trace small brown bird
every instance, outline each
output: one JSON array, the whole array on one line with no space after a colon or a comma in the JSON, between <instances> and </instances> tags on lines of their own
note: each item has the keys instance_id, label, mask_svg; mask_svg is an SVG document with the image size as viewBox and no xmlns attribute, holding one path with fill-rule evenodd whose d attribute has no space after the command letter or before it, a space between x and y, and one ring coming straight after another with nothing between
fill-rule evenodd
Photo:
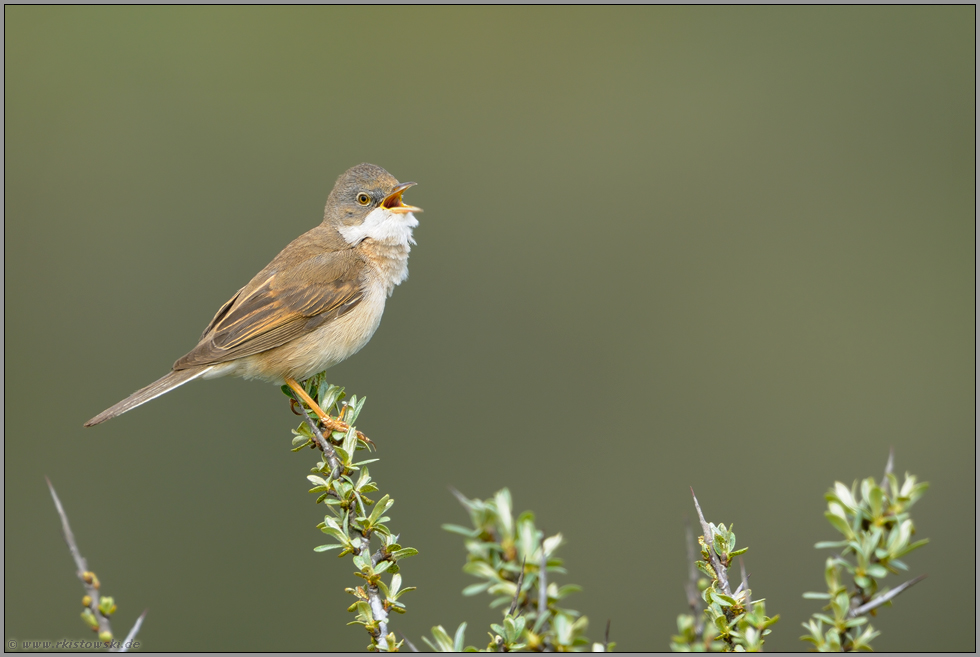
<instances>
[{"instance_id":1,"label":"small brown bird","mask_svg":"<svg viewBox=\"0 0 980 657\"><path fill-rule=\"evenodd\" d=\"M325 415L298 383L350 357L365 346L379 326L386 299L408 275L407 264L419 208L402 203L402 194L415 183L400 183L381 167L364 163L350 169L339 177L327 200L322 223L293 241L215 313L195 348L175 362L171 372L86 422L85 426L94 426L128 411L194 379L233 375L289 385L331 429L346 430L346 425Z\"/></svg>"}]
</instances>

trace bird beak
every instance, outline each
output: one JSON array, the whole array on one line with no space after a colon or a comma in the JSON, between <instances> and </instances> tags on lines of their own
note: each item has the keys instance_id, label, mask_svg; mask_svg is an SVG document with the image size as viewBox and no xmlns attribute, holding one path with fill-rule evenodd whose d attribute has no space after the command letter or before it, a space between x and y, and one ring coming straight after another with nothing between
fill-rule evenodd
<instances>
[{"instance_id":1,"label":"bird beak","mask_svg":"<svg viewBox=\"0 0 980 657\"><path fill-rule=\"evenodd\" d=\"M404 204L401 197L404 192L409 188L417 184L413 182L408 182L397 185L389 195L383 200L380 206L394 213L403 213L422 212L421 208Z\"/></svg>"}]
</instances>

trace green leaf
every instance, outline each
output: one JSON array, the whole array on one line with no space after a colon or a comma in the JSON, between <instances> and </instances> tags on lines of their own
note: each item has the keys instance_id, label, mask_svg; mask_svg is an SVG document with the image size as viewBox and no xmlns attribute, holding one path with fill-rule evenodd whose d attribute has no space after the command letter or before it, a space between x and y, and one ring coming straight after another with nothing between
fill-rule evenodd
<instances>
[{"instance_id":1,"label":"green leaf","mask_svg":"<svg viewBox=\"0 0 980 657\"><path fill-rule=\"evenodd\" d=\"M497 521L500 526L502 537L512 539L514 538L514 524L512 512L512 501L510 492L506 487L497 492L494 497L494 501L497 512Z\"/></svg>"},{"instance_id":2,"label":"green leaf","mask_svg":"<svg viewBox=\"0 0 980 657\"><path fill-rule=\"evenodd\" d=\"M849 538L854 538L854 534L851 528L845 519L834 513L827 511L824 514L828 521L840 532Z\"/></svg>"},{"instance_id":3,"label":"green leaf","mask_svg":"<svg viewBox=\"0 0 980 657\"><path fill-rule=\"evenodd\" d=\"M453 642L442 626L433 627L431 631L435 641L435 645L426 638L422 637L424 641L437 652L452 652L454 647Z\"/></svg>"},{"instance_id":4,"label":"green leaf","mask_svg":"<svg viewBox=\"0 0 980 657\"><path fill-rule=\"evenodd\" d=\"M822 541L815 544L814 547L815 549L840 548L847 546L848 541L844 540L845 541Z\"/></svg>"},{"instance_id":5,"label":"green leaf","mask_svg":"<svg viewBox=\"0 0 980 657\"><path fill-rule=\"evenodd\" d=\"M475 537L479 534L479 530L465 527L453 524L444 524L440 527L445 531L462 535L469 538Z\"/></svg>"},{"instance_id":6,"label":"green leaf","mask_svg":"<svg viewBox=\"0 0 980 657\"><path fill-rule=\"evenodd\" d=\"M845 507L853 511L857 509L858 505L854 498L851 489L848 489L842 482L835 482L834 488L834 492L838 501Z\"/></svg>"},{"instance_id":7,"label":"green leaf","mask_svg":"<svg viewBox=\"0 0 980 657\"><path fill-rule=\"evenodd\" d=\"M346 546L339 544L327 544L325 545L321 545L314 548L314 552L323 552L335 549L340 549Z\"/></svg>"},{"instance_id":8,"label":"green leaf","mask_svg":"<svg viewBox=\"0 0 980 657\"><path fill-rule=\"evenodd\" d=\"M582 587L574 584L567 584L559 587L557 592L556 599L560 600L569 595L573 593L581 592L583 590Z\"/></svg>"},{"instance_id":9,"label":"green leaf","mask_svg":"<svg viewBox=\"0 0 980 657\"><path fill-rule=\"evenodd\" d=\"M407 557L414 556L419 553L417 549L408 547L393 551L391 554L391 558L397 561Z\"/></svg>"},{"instance_id":10,"label":"green leaf","mask_svg":"<svg viewBox=\"0 0 980 657\"><path fill-rule=\"evenodd\" d=\"M490 582L483 582L479 583L473 584L463 588L462 595L467 597L475 595L481 593L487 589L491 584Z\"/></svg>"},{"instance_id":11,"label":"green leaf","mask_svg":"<svg viewBox=\"0 0 980 657\"><path fill-rule=\"evenodd\" d=\"M354 424L356 421L366 401L366 397L361 397L359 400L355 395L351 400L347 413L345 416L345 421L349 424Z\"/></svg>"},{"instance_id":12,"label":"green leaf","mask_svg":"<svg viewBox=\"0 0 980 657\"><path fill-rule=\"evenodd\" d=\"M466 573L485 579L493 581L498 581L500 577L496 570L484 562L472 561L464 565L463 569Z\"/></svg>"},{"instance_id":13,"label":"green leaf","mask_svg":"<svg viewBox=\"0 0 980 657\"><path fill-rule=\"evenodd\" d=\"M725 607L735 605L736 601L733 597L720 593L716 593L715 596L718 600L721 605Z\"/></svg>"},{"instance_id":14,"label":"green leaf","mask_svg":"<svg viewBox=\"0 0 980 657\"><path fill-rule=\"evenodd\" d=\"M343 461L346 463L350 463L357 446L357 436L355 427L352 424L346 434L342 434L342 446L344 451L349 457ZM334 432L335 434L340 432Z\"/></svg>"},{"instance_id":15,"label":"green leaf","mask_svg":"<svg viewBox=\"0 0 980 657\"><path fill-rule=\"evenodd\" d=\"M870 564L866 570L867 574L871 577L880 579L886 577L888 573L887 569L883 566L879 564Z\"/></svg>"},{"instance_id":16,"label":"green leaf","mask_svg":"<svg viewBox=\"0 0 980 657\"><path fill-rule=\"evenodd\" d=\"M927 537L926 539L922 539L911 544L905 548L894 555L895 557L899 557L903 556L916 549L925 545L930 541Z\"/></svg>"},{"instance_id":17,"label":"green leaf","mask_svg":"<svg viewBox=\"0 0 980 657\"><path fill-rule=\"evenodd\" d=\"M387 494L383 498L376 503L367 521L369 525L373 525L377 523L382 515L395 501L391 500Z\"/></svg>"},{"instance_id":18,"label":"green leaf","mask_svg":"<svg viewBox=\"0 0 980 657\"><path fill-rule=\"evenodd\" d=\"M882 516L884 495L882 489L876 485L872 484L867 498L871 508L872 518L879 518Z\"/></svg>"},{"instance_id":19,"label":"green leaf","mask_svg":"<svg viewBox=\"0 0 980 657\"><path fill-rule=\"evenodd\" d=\"M341 530L335 527L326 526L322 528L321 527L321 531L337 539L345 544L349 544L349 537Z\"/></svg>"},{"instance_id":20,"label":"green leaf","mask_svg":"<svg viewBox=\"0 0 980 657\"><path fill-rule=\"evenodd\" d=\"M453 651L458 653L463 651L465 638L464 640L467 623L463 621L459 626L454 636L453 645Z\"/></svg>"},{"instance_id":21,"label":"green leaf","mask_svg":"<svg viewBox=\"0 0 980 657\"><path fill-rule=\"evenodd\" d=\"M307 475L307 479L317 487L325 488L329 487L329 482L323 478L316 475Z\"/></svg>"},{"instance_id":22,"label":"green leaf","mask_svg":"<svg viewBox=\"0 0 980 657\"><path fill-rule=\"evenodd\" d=\"M713 538L712 542L714 551L718 556L722 556L726 553L727 549L727 543L721 534L716 533Z\"/></svg>"}]
</instances>

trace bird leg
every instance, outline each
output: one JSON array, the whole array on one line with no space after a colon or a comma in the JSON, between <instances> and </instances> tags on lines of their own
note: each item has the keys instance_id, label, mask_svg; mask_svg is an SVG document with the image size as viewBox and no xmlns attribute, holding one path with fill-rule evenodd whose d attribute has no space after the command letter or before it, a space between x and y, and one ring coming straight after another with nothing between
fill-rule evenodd
<instances>
[{"instance_id":1,"label":"bird leg","mask_svg":"<svg viewBox=\"0 0 980 657\"><path fill-rule=\"evenodd\" d=\"M319 405L313 400L301 385L291 378L286 378L285 382L303 402L305 402L318 417L329 432L336 431L346 432L350 430L350 425L332 417L321 409ZM371 445L374 443L358 430L357 433L358 437Z\"/></svg>"}]
</instances>

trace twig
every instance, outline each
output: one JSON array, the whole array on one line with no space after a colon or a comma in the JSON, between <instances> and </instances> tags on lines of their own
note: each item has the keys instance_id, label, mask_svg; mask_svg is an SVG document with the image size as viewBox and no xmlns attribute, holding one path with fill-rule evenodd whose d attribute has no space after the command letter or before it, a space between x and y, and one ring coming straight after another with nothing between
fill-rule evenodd
<instances>
[{"instance_id":1,"label":"twig","mask_svg":"<svg viewBox=\"0 0 980 657\"><path fill-rule=\"evenodd\" d=\"M691 486L691 491L694 502L699 518L706 544L706 548L716 574L725 594L731 596L732 594L725 567L721 565L720 561L714 550L713 540L714 535L710 525L705 519L693 489Z\"/></svg>"},{"instance_id":2,"label":"twig","mask_svg":"<svg viewBox=\"0 0 980 657\"><path fill-rule=\"evenodd\" d=\"M385 609L384 604L379 588L375 585L367 583L364 588L368 595L368 602L371 608L373 617L377 621L379 634L376 638L379 644L388 635L388 613ZM370 554L370 538L362 534L360 554ZM376 566L380 559L381 555L380 551L371 556L372 566Z\"/></svg>"},{"instance_id":3,"label":"twig","mask_svg":"<svg viewBox=\"0 0 980 657\"><path fill-rule=\"evenodd\" d=\"M891 490L887 487L888 482L888 475L893 472L894 460L894 447L892 446L889 450L889 456L886 465L883 478L881 482L880 487L887 491Z\"/></svg>"},{"instance_id":4,"label":"twig","mask_svg":"<svg viewBox=\"0 0 980 657\"><path fill-rule=\"evenodd\" d=\"M145 610L139 617L126 637L118 649L113 649L109 652L118 652L123 653L128 652L131 643L135 638L143 622L148 610Z\"/></svg>"},{"instance_id":5,"label":"twig","mask_svg":"<svg viewBox=\"0 0 980 657\"><path fill-rule=\"evenodd\" d=\"M526 560L526 558L522 561L521 570L516 585L516 591L510 607L506 615L512 615L518 607L520 595L524 577Z\"/></svg>"},{"instance_id":6,"label":"twig","mask_svg":"<svg viewBox=\"0 0 980 657\"><path fill-rule=\"evenodd\" d=\"M609 652L609 637L610 633L611 619L607 619L606 629L605 627L604 641L603 645L604 645L605 652Z\"/></svg>"},{"instance_id":7,"label":"twig","mask_svg":"<svg viewBox=\"0 0 980 657\"><path fill-rule=\"evenodd\" d=\"M309 413L301 402L297 406L301 409L304 420L310 428L314 435L315 440L330 465L332 478L338 478L343 471L343 466L336 452L331 444L325 438L317 425L312 419Z\"/></svg>"},{"instance_id":8,"label":"twig","mask_svg":"<svg viewBox=\"0 0 980 657\"><path fill-rule=\"evenodd\" d=\"M49 478L45 476L48 487L61 520L63 537L68 546L77 568L77 575L84 587L90 601L88 607L97 620L100 637L105 633L112 635L112 630L109 620L99 610L100 597L98 580L93 573L89 572L86 560L81 554L78 548L66 514L54 488Z\"/></svg>"},{"instance_id":9,"label":"twig","mask_svg":"<svg viewBox=\"0 0 980 657\"><path fill-rule=\"evenodd\" d=\"M541 547L541 553L539 569L539 586L538 609L538 618L545 616L547 612L547 556L544 550L544 543L542 540Z\"/></svg>"},{"instance_id":10,"label":"twig","mask_svg":"<svg viewBox=\"0 0 980 657\"><path fill-rule=\"evenodd\" d=\"M399 632L405 642L412 652L419 652L417 648L403 632Z\"/></svg>"},{"instance_id":11,"label":"twig","mask_svg":"<svg viewBox=\"0 0 980 657\"><path fill-rule=\"evenodd\" d=\"M449 490L456 498L466 510L470 510L468 505L469 501L463 494L453 487L449 486Z\"/></svg>"},{"instance_id":12,"label":"twig","mask_svg":"<svg viewBox=\"0 0 980 657\"><path fill-rule=\"evenodd\" d=\"M894 598L907 589L913 586L928 576L924 574L907 581L893 589L873 599L865 604L851 610L848 615L852 618L863 615L881 606Z\"/></svg>"},{"instance_id":13,"label":"twig","mask_svg":"<svg viewBox=\"0 0 980 657\"><path fill-rule=\"evenodd\" d=\"M748 581L749 577L744 566L744 561L740 555L739 558L739 563L741 574L741 583L739 587L739 591L744 591L744 598L743 605L748 613L751 609L752 604L749 587L748 586Z\"/></svg>"}]
</instances>

